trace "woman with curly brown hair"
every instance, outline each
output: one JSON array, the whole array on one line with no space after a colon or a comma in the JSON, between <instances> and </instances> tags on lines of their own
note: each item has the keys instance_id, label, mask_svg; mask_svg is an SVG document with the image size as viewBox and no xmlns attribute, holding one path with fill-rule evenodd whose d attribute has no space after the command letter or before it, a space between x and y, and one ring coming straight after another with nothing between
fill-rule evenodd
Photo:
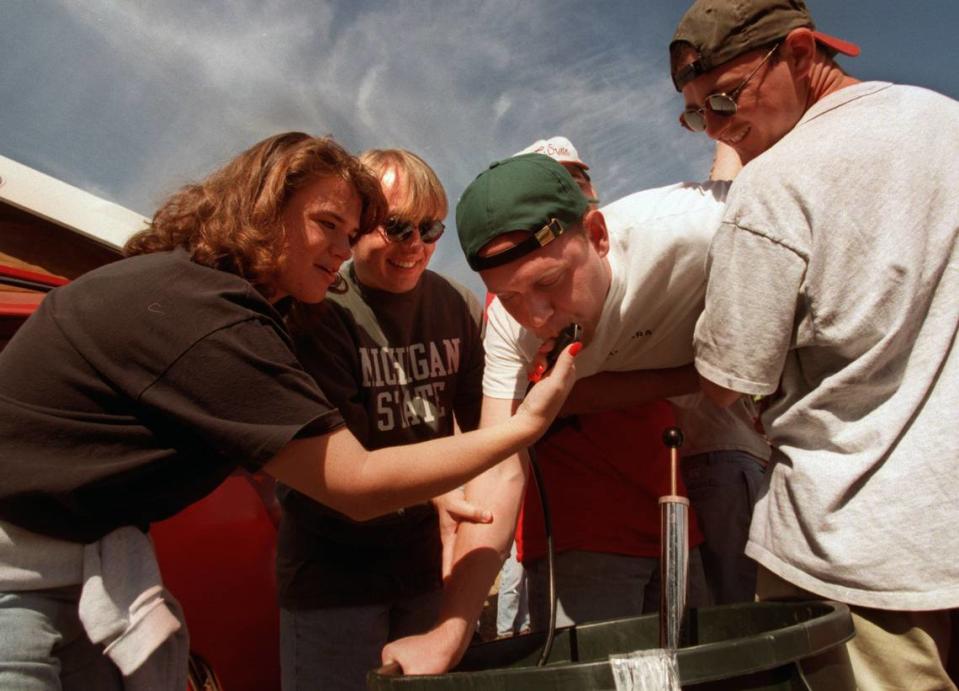
<instances>
[{"instance_id":1,"label":"woman with curly brown hair","mask_svg":"<svg viewBox=\"0 0 959 691\"><path fill-rule=\"evenodd\" d=\"M89 273L50 294L0 355L0 688L121 688L139 680L143 688L182 688L186 655L165 645L177 639L176 603L164 602L151 546L143 534L152 522L166 518L209 493L237 467L265 471L287 485L355 519L369 518L443 494L539 437L554 416L573 379L570 359L564 358L552 382L538 388L513 419L495 428L406 446L366 451L296 358L277 303L288 295L307 303L322 301L357 238L383 223L387 208L376 178L332 140L290 132L261 141L200 183L184 187L159 209L148 229L129 240L127 258Z\"/></svg>"},{"instance_id":2,"label":"woman with curly brown hair","mask_svg":"<svg viewBox=\"0 0 959 691\"><path fill-rule=\"evenodd\" d=\"M347 289L318 304L293 303L287 322L299 358L366 449L375 449L451 436L455 427L466 431L478 428L482 398L482 306L469 290L427 268L445 228L448 205L445 190L433 169L418 155L402 149L373 149L359 157L377 176L389 205L389 220L357 240L352 259L340 269ZM461 490L367 521L354 520L281 484L276 492L283 509L277 540L277 590L279 599L282 684L284 691L351 691L365 687L366 672L380 664L382 648L393 639L426 632L440 615L443 545L451 552L463 499Z\"/></svg>"}]
</instances>

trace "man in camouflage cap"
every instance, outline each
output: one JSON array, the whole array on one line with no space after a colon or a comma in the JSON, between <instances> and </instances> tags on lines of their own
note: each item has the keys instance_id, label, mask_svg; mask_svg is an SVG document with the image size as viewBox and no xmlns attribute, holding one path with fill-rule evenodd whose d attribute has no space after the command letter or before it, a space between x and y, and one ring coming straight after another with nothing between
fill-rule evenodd
<instances>
[{"instance_id":1,"label":"man in camouflage cap","mask_svg":"<svg viewBox=\"0 0 959 691\"><path fill-rule=\"evenodd\" d=\"M959 595L959 532L952 530L959 490L959 345L956 338L959 319L959 103L927 90L881 82L858 82L836 63L835 54L858 55L857 46L819 32L801 0L697 0L682 18L669 48L672 80L685 101L680 124L733 147L746 165L729 194L724 220L710 248L706 308L695 329L695 362L704 391L722 405L746 396L768 396L763 422L774 449L766 487L757 504L746 552L760 563L757 591L761 599L812 597L849 603L858 635L847 645L856 682L827 671L812 683L865 688L956 689L945 669Z\"/></svg>"}]
</instances>

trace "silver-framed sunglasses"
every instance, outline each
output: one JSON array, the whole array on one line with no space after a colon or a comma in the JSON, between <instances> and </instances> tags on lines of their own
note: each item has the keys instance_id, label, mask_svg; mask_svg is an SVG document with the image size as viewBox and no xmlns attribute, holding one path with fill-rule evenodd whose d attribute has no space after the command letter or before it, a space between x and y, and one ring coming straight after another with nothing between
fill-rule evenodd
<instances>
[{"instance_id":1,"label":"silver-framed sunglasses","mask_svg":"<svg viewBox=\"0 0 959 691\"><path fill-rule=\"evenodd\" d=\"M707 109L716 115L727 117L733 116L738 110L737 100L742 90L758 71L771 57L781 44L781 41L770 49L763 58L738 86L729 93L723 92L714 93L707 96L702 107L697 108L689 107L684 110L679 117L680 124L687 129L694 132L704 132L707 126L706 115Z\"/></svg>"},{"instance_id":2,"label":"silver-framed sunglasses","mask_svg":"<svg viewBox=\"0 0 959 691\"><path fill-rule=\"evenodd\" d=\"M384 225L385 235L390 242L404 242L412 236L414 229L419 231L421 241L426 244L431 244L437 241L445 231L445 224L438 220L423 220L417 225L410 221L394 217L390 217Z\"/></svg>"}]
</instances>

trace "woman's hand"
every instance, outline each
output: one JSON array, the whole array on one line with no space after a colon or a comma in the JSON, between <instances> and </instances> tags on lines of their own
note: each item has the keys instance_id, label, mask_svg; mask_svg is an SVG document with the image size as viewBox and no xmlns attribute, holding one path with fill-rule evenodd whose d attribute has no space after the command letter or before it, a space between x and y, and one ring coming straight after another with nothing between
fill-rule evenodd
<instances>
[{"instance_id":1,"label":"woman's hand","mask_svg":"<svg viewBox=\"0 0 959 691\"><path fill-rule=\"evenodd\" d=\"M574 342L558 358L554 367L531 388L517 410L514 418L530 426L530 444L543 435L558 413L576 380L574 359L582 347L582 342Z\"/></svg>"},{"instance_id":2,"label":"woman's hand","mask_svg":"<svg viewBox=\"0 0 959 691\"><path fill-rule=\"evenodd\" d=\"M464 491L461 487L436 497L431 500L438 513L440 534L442 546L442 577L445 581L451 570L452 566L456 533L460 523L491 523L494 519L491 511L481 509L466 500Z\"/></svg>"},{"instance_id":3,"label":"woman's hand","mask_svg":"<svg viewBox=\"0 0 959 691\"><path fill-rule=\"evenodd\" d=\"M547 368L547 358L555 346L556 342L556 338L549 338L542 343L529 366L528 373L528 380L533 383L539 382L543 377Z\"/></svg>"}]
</instances>

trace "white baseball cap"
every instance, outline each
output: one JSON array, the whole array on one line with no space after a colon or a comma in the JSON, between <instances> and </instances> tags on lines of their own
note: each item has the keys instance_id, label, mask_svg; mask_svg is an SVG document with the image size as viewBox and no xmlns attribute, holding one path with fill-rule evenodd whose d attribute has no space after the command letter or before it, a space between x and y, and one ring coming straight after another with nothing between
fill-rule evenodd
<instances>
[{"instance_id":1,"label":"white baseball cap","mask_svg":"<svg viewBox=\"0 0 959 691\"><path fill-rule=\"evenodd\" d=\"M517 152L514 156L533 153L538 153L546 155L561 163L572 163L584 169L589 169L589 166L580 160L578 153L568 138L560 136L555 136L548 139L542 139L535 142L521 151Z\"/></svg>"}]
</instances>

